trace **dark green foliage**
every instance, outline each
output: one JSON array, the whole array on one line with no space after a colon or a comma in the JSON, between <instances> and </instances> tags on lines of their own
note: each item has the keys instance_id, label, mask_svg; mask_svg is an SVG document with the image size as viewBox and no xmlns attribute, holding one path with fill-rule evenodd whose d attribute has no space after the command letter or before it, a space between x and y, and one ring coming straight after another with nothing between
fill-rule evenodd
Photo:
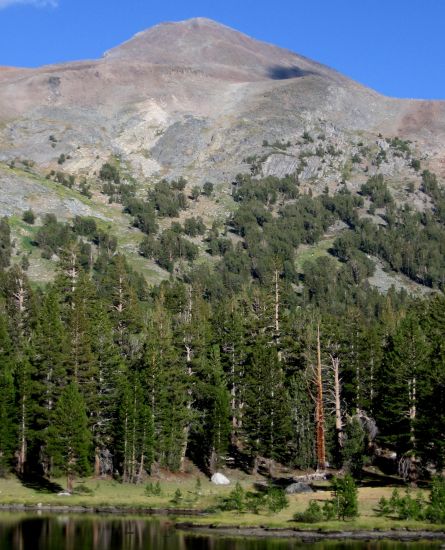
<instances>
[{"instance_id":1,"label":"dark green foliage","mask_svg":"<svg viewBox=\"0 0 445 550\"><path fill-rule=\"evenodd\" d=\"M228 496L222 499L220 506L222 510L234 510L239 512L243 512L245 510L246 504L245 502L246 494L244 490L239 482L237 482L234 489L230 492Z\"/></svg>"},{"instance_id":2,"label":"dark green foliage","mask_svg":"<svg viewBox=\"0 0 445 550\"><path fill-rule=\"evenodd\" d=\"M198 186L195 186L191 189L190 198L196 202L201 194L201 188Z\"/></svg>"},{"instance_id":3,"label":"dark green foliage","mask_svg":"<svg viewBox=\"0 0 445 550\"><path fill-rule=\"evenodd\" d=\"M409 491L406 491L405 495L401 496L398 490L394 489L390 499L383 497L380 500L376 509L377 515L384 516L395 517L402 520L420 520L424 519L425 513L425 503L420 492L414 499Z\"/></svg>"},{"instance_id":4,"label":"dark green foliage","mask_svg":"<svg viewBox=\"0 0 445 550\"><path fill-rule=\"evenodd\" d=\"M194 217L190 218L187 218L184 223L184 233L191 237L195 237L204 234L205 230L205 226L201 217Z\"/></svg>"},{"instance_id":5,"label":"dark green foliage","mask_svg":"<svg viewBox=\"0 0 445 550\"><path fill-rule=\"evenodd\" d=\"M0 402L0 443L4 472L16 466L19 471L33 468L50 476L61 470L51 459L51 420L67 386L77 382L85 408L90 441L87 462L97 475L115 475L124 481L140 483L156 468L183 470L186 458L210 472L233 462L244 468L260 466L269 458L300 469L315 467L313 367L316 361L314 327L320 322L322 363L327 411L332 387L332 357L340 361L342 440L330 415L326 414L326 443L329 462L358 476L377 428L376 445L396 452L399 459L412 462L419 473L430 463L439 471L445 465L445 346L445 306L442 294L417 302L405 292L390 289L385 297L368 284L376 256L392 269L439 290L445 282L444 196L438 177L424 171L422 187L432 208L422 213L394 205L382 178L371 179L363 190L381 207L372 221L363 217L364 198L345 190L314 197L299 193L297 176L256 178L239 175L233 185L234 213L228 220L215 222L207 232L200 217L160 221L161 217L178 215L186 206L184 178L156 183L145 198L138 194L139 185L122 181L106 167L102 184L110 199L121 203L129 222L146 234L140 252L171 272L171 278L152 288L132 269L115 240L95 218L78 216L65 224L48 214L33 232L46 257L58 257L56 282L34 292L18 265L8 268L11 246L8 223L3 219L4 266L0 274L0 310L10 342L0 377L3 398ZM244 494L242 507L255 512L275 507L273 490ZM338 517L337 505L332 501L321 509L324 518ZM409 417L414 376L416 380L416 417L410 422ZM335 234L329 249L320 241ZM298 261L301 250L309 260ZM204 242L211 259L202 252ZM60 181L70 179L60 172Z\"/></svg>"},{"instance_id":6,"label":"dark green foliage","mask_svg":"<svg viewBox=\"0 0 445 550\"><path fill-rule=\"evenodd\" d=\"M149 497L154 496L160 496L162 493L161 486L159 481L155 482L157 483L150 482L145 485L145 495Z\"/></svg>"},{"instance_id":7,"label":"dark green foliage","mask_svg":"<svg viewBox=\"0 0 445 550\"><path fill-rule=\"evenodd\" d=\"M187 207L187 203L185 195L176 189L179 187L175 184L170 184L165 180L162 181L157 183L148 195L148 199L160 217L178 217L180 210L185 210Z\"/></svg>"},{"instance_id":8,"label":"dark green foliage","mask_svg":"<svg viewBox=\"0 0 445 550\"><path fill-rule=\"evenodd\" d=\"M16 443L17 434L15 400L13 347L7 329L7 325L5 317L1 314L0 319L0 476L4 476L8 472L12 465L12 461Z\"/></svg>"},{"instance_id":9,"label":"dark green foliage","mask_svg":"<svg viewBox=\"0 0 445 550\"><path fill-rule=\"evenodd\" d=\"M246 371L246 385L244 427L250 450L253 455L261 455L279 460L285 458L287 454L286 443L289 437L290 429L289 417L290 407L290 400L284 382L284 374L275 349L267 347L258 343L249 359Z\"/></svg>"},{"instance_id":10,"label":"dark green foliage","mask_svg":"<svg viewBox=\"0 0 445 550\"><path fill-rule=\"evenodd\" d=\"M285 494L283 489L272 485L268 486L265 491L246 492L238 482L234 489L230 492L228 496L221 499L219 507L223 510L243 512L248 511L258 514L261 509L264 509L271 513L278 513L289 505L287 496Z\"/></svg>"},{"instance_id":11,"label":"dark green foliage","mask_svg":"<svg viewBox=\"0 0 445 550\"><path fill-rule=\"evenodd\" d=\"M392 197L389 191L385 182L382 174L370 177L366 183L362 185L361 189L361 193L370 197L373 202L377 208L381 208L393 201Z\"/></svg>"},{"instance_id":12,"label":"dark green foliage","mask_svg":"<svg viewBox=\"0 0 445 550\"><path fill-rule=\"evenodd\" d=\"M184 238L173 229L167 229L156 240L152 237L146 237L142 242L140 246L140 254L146 257L155 259L158 264L163 268L169 271L173 271L174 263L177 259L192 262L198 255L198 247L187 239Z\"/></svg>"},{"instance_id":13,"label":"dark green foliage","mask_svg":"<svg viewBox=\"0 0 445 550\"><path fill-rule=\"evenodd\" d=\"M183 498L182 493L178 487L175 492L173 497L170 502L175 505L178 505L182 502Z\"/></svg>"},{"instance_id":14,"label":"dark green foliage","mask_svg":"<svg viewBox=\"0 0 445 550\"><path fill-rule=\"evenodd\" d=\"M118 168L112 164L106 162L101 168L99 173L99 177L104 181L113 182L116 184L120 184L120 176Z\"/></svg>"},{"instance_id":15,"label":"dark green foliage","mask_svg":"<svg viewBox=\"0 0 445 550\"><path fill-rule=\"evenodd\" d=\"M417 173L420 170L421 166L420 160L412 158L410 165Z\"/></svg>"},{"instance_id":16,"label":"dark green foliage","mask_svg":"<svg viewBox=\"0 0 445 550\"><path fill-rule=\"evenodd\" d=\"M397 137L391 138L387 138L386 140L389 144L391 148L402 153L405 153L408 157L411 153L410 147L411 141L407 140L404 140L396 136Z\"/></svg>"},{"instance_id":17,"label":"dark green foliage","mask_svg":"<svg viewBox=\"0 0 445 550\"><path fill-rule=\"evenodd\" d=\"M212 183L208 181L204 183L203 188L203 194L208 197L209 197L212 195L214 187L213 183Z\"/></svg>"},{"instance_id":18,"label":"dark green foliage","mask_svg":"<svg viewBox=\"0 0 445 550\"><path fill-rule=\"evenodd\" d=\"M95 219L90 217L75 216L73 223L73 230L76 234L84 236L92 237L96 234L97 230L97 225Z\"/></svg>"},{"instance_id":19,"label":"dark green foliage","mask_svg":"<svg viewBox=\"0 0 445 550\"><path fill-rule=\"evenodd\" d=\"M48 258L52 256L52 254L60 254L60 250L65 247L74 242L76 238L70 227L66 224L57 221L56 215L51 214L46 214L43 219L43 224L38 230L35 237L35 242L42 250L42 255Z\"/></svg>"},{"instance_id":20,"label":"dark green foliage","mask_svg":"<svg viewBox=\"0 0 445 550\"><path fill-rule=\"evenodd\" d=\"M331 483L333 491L333 497L331 502L335 510L337 518L342 520L351 519L358 516L358 495L357 488L351 475L347 475L342 478L334 478Z\"/></svg>"},{"instance_id":21,"label":"dark green foliage","mask_svg":"<svg viewBox=\"0 0 445 550\"><path fill-rule=\"evenodd\" d=\"M281 511L289 506L289 502L287 497L283 489L279 487L269 486L266 497L266 505L268 510L272 513L277 513Z\"/></svg>"},{"instance_id":22,"label":"dark green foliage","mask_svg":"<svg viewBox=\"0 0 445 550\"><path fill-rule=\"evenodd\" d=\"M31 209L24 212L22 218L24 222L29 224L32 225L34 224L35 220L35 216L34 212Z\"/></svg>"},{"instance_id":23,"label":"dark green foliage","mask_svg":"<svg viewBox=\"0 0 445 550\"><path fill-rule=\"evenodd\" d=\"M0 269L4 269L10 265L11 254L12 250L10 230L8 218L4 217L0 219Z\"/></svg>"},{"instance_id":24,"label":"dark green foliage","mask_svg":"<svg viewBox=\"0 0 445 550\"><path fill-rule=\"evenodd\" d=\"M298 512L293 515L293 520L297 522L308 523L317 523L323 521L324 517L323 510L316 500L311 500L308 506L304 512Z\"/></svg>"},{"instance_id":25,"label":"dark green foliage","mask_svg":"<svg viewBox=\"0 0 445 550\"><path fill-rule=\"evenodd\" d=\"M425 517L433 523L441 524L445 524L445 478L442 476L437 476L433 479L430 496L429 503L425 511Z\"/></svg>"},{"instance_id":26,"label":"dark green foliage","mask_svg":"<svg viewBox=\"0 0 445 550\"><path fill-rule=\"evenodd\" d=\"M358 418L353 416L347 423L342 451L342 458L345 469L355 477L360 477L362 472L363 463L366 450L366 438L364 430Z\"/></svg>"},{"instance_id":27,"label":"dark green foliage","mask_svg":"<svg viewBox=\"0 0 445 550\"><path fill-rule=\"evenodd\" d=\"M84 179L80 182L79 187L79 191L82 195L87 197L88 198L92 198L91 185L87 183L85 179Z\"/></svg>"},{"instance_id":28,"label":"dark green foliage","mask_svg":"<svg viewBox=\"0 0 445 550\"><path fill-rule=\"evenodd\" d=\"M389 499L382 497L379 502L376 512L379 516L394 517L401 520L426 520L432 523L442 524L445 520L445 479L441 476L436 476L432 481L430 496L428 502L425 502L420 492L414 498L408 490L403 497L395 488Z\"/></svg>"},{"instance_id":29,"label":"dark green foliage","mask_svg":"<svg viewBox=\"0 0 445 550\"><path fill-rule=\"evenodd\" d=\"M75 475L86 475L90 470L88 459L91 446L91 437L87 426L88 422L85 404L77 384L71 382L62 392L53 414L48 436L48 452L52 459L54 466L60 468L68 478L68 490L72 489L72 481Z\"/></svg>"}]
</instances>

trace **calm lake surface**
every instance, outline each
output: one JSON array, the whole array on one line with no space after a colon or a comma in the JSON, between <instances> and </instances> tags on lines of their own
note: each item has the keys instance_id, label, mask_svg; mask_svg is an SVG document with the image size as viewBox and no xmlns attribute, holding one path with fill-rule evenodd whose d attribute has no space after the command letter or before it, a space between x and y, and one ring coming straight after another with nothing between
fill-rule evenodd
<instances>
[{"instance_id":1,"label":"calm lake surface","mask_svg":"<svg viewBox=\"0 0 445 550\"><path fill-rule=\"evenodd\" d=\"M198 536L175 530L171 521L156 519L140 519L120 517L80 516L57 514L49 515L0 513L0 550L9 550L162 550L284 550L302 548L306 550L354 550L358 549L377 550L435 550L440 548L440 543L415 543L407 544L392 542L321 542L314 544L305 544L295 540L238 538L215 536Z\"/></svg>"}]
</instances>

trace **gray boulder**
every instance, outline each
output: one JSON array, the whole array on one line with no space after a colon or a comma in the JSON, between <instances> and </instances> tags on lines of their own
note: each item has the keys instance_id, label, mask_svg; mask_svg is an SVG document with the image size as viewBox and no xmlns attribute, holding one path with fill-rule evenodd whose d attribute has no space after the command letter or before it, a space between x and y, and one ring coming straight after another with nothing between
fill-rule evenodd
<instances>
[{"instance_id":1,"label":"gray boulder","mask_svg":"<svg viewBox=\"0 0 445 550\"><path fill-rule=\"evenodd\" d=\"M288 494L292 494L309 493L314 492L312 488L307 484L302 482L295 482L290 485L285 489L285 493Z\"/></svg>"}]
</instances>

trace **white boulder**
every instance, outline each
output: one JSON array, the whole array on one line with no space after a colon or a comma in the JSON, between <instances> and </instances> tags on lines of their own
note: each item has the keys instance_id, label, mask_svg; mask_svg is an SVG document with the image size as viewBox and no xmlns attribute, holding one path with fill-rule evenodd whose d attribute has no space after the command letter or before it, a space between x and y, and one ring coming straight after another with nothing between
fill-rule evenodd
<instances>
[{"instance_id":1,"label":"white boulder","mask_svg":"<svg viewBox=\"0 0 445 550\"><path fill-rule=\"evenodd\" d=\"M230 484L230 480L227 477L220 473L214 473L211 478L211 482L216 485L228 485Z\"/></svg>"}]
</instances>

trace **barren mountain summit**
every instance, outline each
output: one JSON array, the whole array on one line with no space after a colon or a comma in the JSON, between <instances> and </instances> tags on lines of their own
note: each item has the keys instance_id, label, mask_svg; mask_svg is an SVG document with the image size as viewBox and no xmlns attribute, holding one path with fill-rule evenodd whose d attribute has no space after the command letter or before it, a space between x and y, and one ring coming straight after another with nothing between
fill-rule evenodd
<instances>
[{"instance_id":1,"label":"barren mountain summit","mask_svg":"<svg viewBox=\"0 0 445 550\"><path fill-rule=\"evenodd\" d=\"M107 60L123 59L148 63L167 65L181 65L185 67L193 67L215 75L231 70L248 80L267 79L286 79L313 73L334 73L324 67L292 52L254 39L240 32L206 18L196 18L180 22L163 23L137 34L133 38L104 54Z\"/></svg>"},{"instance_id":2,"label":"barren mountain summit","mask_svg":"<svg viewBox=\"0 0 445 550\"><path fill-rule=\"evenodd\" d=\"M63 154L67 160L64 164L65 171L91 177L103 161L111 156L119 158L133 175L139 178L184 176L201 182L211 179L227 185L236 173L250 170L244 159L257 156L263 160L258 173L282 175L297 170L300 149L297 142L304 132L330 137L334 149L357 141L370 140L374 143L379 133L388 136L399 135L419 142L440 172L443 168L443 145L445 134L445 108L443 102L399 100L385 97L327 67L287 50L257 40L203 17L186 21L160 24L139 33L126 42L106 52L101 59L47 66L35 69L0 69L0 160L28 159L44 170L57 168L59 156ZM264 152L263 142L274 143L278 141L294 144L285 154ZM314 161L305 171L306 178L325 177ZM333 181L339 177L336 171L328 177ZM48 142L51 135L58 141Z\"/></svg>"}]
</instances>

